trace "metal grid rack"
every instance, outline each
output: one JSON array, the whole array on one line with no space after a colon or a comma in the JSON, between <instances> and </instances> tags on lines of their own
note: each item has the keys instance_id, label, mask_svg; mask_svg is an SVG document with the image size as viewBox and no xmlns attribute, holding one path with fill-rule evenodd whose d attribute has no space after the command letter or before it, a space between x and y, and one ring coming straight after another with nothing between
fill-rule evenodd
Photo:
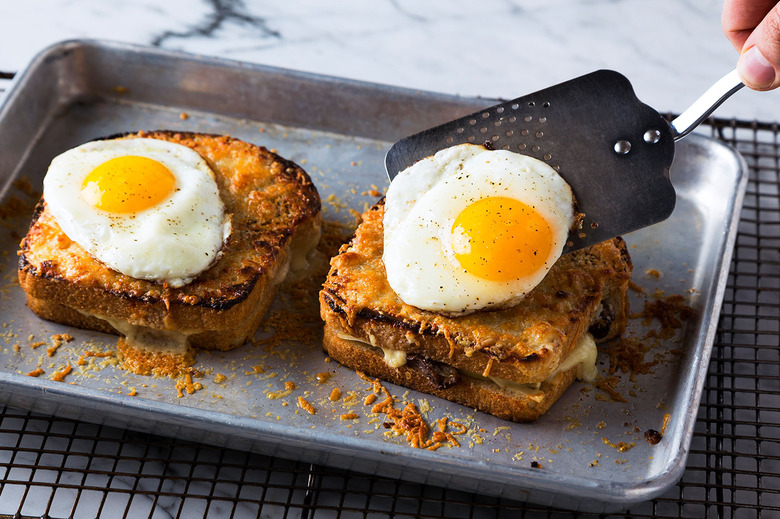
<instances>
[{"instance_id":1,"label":"metal grid rack","mask_svg":"<svg viewBox=\"0 0 780 519\"><path fill-rule=\"evenodd\" d=\"M0 407L0 518L108 517L113 518L162 517L331 517L572 518L589 516L440 488L375 477L313 465L36 414L8 407ZM660 498L633 507L630 512L606 517L758 517L780 517L780 129L777 124L713 119L703 125L715 137L739 149L750 166L750 180L742 214L719 326L686 471L680 483ZM0 73L0 78L9 79L13 74Z\"/></svg>"}]
</instances>

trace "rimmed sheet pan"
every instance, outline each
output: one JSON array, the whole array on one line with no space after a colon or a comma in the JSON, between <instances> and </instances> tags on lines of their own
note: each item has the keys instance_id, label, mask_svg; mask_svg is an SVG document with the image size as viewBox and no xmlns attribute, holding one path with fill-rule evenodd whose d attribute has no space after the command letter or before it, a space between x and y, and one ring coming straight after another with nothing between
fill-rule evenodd
<instances>
[{"instance_id":1,"label":"rimmed sheet pan","mask_svg":"<svg viewBox=\"0 0 780 519\"><path fill-rule=\"evenodd\" d=\"M174 380L135 376L107 361L83 371L74 362L88 350L110 350L116 338L41 321L28 310L16 281L16 249L29 221L29 213L4 211L0 229L2 260L0 366L0 401L32 410L393 477L549 505L597 512L618 510L660 494L678 480L684 468L719 313L748 171L737 152L709 138L693 135L680 142L671 175L678 194L677 209L668 221L626 236L635 268L632 307L639 312L647 299L682 293L695 312L674 338L653 341L644 359L658 362L645 374L616 374L621 403L588 384L575 383L549 413L533 424L512 424L445 401L386 385L400 402L413 401L431 423L444 416L469 428L457 447L428 451L411 448L402 437L388 436L380 421L362 403L371 386L351 371L327 361L317 342L285 341L271 349L249 345L225 354L200 354L196 367L205 374L202 390L180 396ZM71 41L46 49L13 82L0 103L0 208L33 203L26 186L37 190L50 159L60 152L91 139L126 131L162 128L227 134L271 148L307 169L321 192L326 220L350 223L386 186L383 164L385 150L398 138L492 104L489 100L435 94L99 41ZM61 332L75 337L52 355L30 345ZM628 336L645 339L655 326L635 317L629 324ZM50 381L48 375L70 362L77 369L62 382ZM644 439L645 430L661 430L666 419L664 440L653 446ZM304 396L318 411L312 416L296 406L297 396ZM274 398L289 379L297 386L291 394ZM607 354L598 359L602 377L610 376ZM338 386L343 397L334 403L328 396ZM355 420L340 419L347 411L360 415ZM26 376L39 366L47 375ZM265 339L273 329L258 334Z\"/></svg>"}]
</instances>

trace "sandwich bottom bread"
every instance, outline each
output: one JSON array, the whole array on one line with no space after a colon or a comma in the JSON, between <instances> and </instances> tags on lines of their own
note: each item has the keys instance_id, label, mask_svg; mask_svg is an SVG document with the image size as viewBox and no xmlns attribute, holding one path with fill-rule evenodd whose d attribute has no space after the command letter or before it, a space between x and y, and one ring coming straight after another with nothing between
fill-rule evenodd
<instances>
[{"instance_id":1,"label":"sandwich bottom bread","mask_svg":"<svg viewBox=\"0 0 780 519\"><path fill-rule=\"evenodd\" d=\"M194 362L194 349L227 350L239 346L254 334L275 295L277 287L292 270L305 268L307 255L317 244L321 232L320 198L308 175L298 166L261 147L226 136L183 132L153 131L111 137L98 141L108 146L115 141L133 139L154 139L182 145L197 152L211 169L230 229L214 262L183 285L133 277L110 268L65 234L50 209L51 202L41 198L35 210L30 227L20 246L18 275L30 309L42 318L67 325L121 335L117 344L118 354L126 368L137 373L179 376ZM203 215L183 213L197 227ZM130 253L123 245L117 244L121 254ZM136 214L112 216L134 219Z\"/></svg>"},{"instance_id":2,"label":"sandwich bottom bread","mask_svg":"<svg viewBox=\"0 0 780 519\"><path fill-rule=\"evenodd\" d=\"M453 317L419 309L403 303L388 285L382 259L384 204L380 202L367 211L353 237L331 261L331 268L320 294L320 312L325 323L323 347L326 353L341 364L370 376L459 403L504 419L521 422L536 420L551 407L576 378L593 381L597 376L595 344L616 338L624 331L628 314L627 290L632 266L625 242L618 238L562 256L541 283L516 306L500 310L484 311Z\"/></svg>"}]
</instances>

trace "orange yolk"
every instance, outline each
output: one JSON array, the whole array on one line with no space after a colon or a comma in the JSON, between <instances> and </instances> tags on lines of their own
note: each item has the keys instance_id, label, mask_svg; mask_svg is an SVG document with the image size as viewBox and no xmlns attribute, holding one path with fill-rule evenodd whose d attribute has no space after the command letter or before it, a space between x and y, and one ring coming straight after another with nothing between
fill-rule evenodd
<instances>
[{"instance_id":1,"label":"orange yolk","mask_svg":"<svg viewBox=\"0 0 780 519\"><path fill-rule=\"evenodd\" d=\"M156 160L139 156L120 156L104 162L89 173L82 184L81 195L93 207L113 213L134 213L153 207L170 196L175 186L175 177L167 167Z\"/></svg>"},{"instance_id":2,"label":"orange yolk","mask_svg":"<svg viewBox=\"0 0 780 519\"><path fill-rule=\"evenodd\" d=\"M544 265L553 247L553 235L549 224L534 208L514 199L505 197L488 197L480 200L466 207L457 217L452 227L453 247L456 258L464 269L472 275L491 281L501 282L519 279L533 273Z\"/></svg>"}]
</instances>

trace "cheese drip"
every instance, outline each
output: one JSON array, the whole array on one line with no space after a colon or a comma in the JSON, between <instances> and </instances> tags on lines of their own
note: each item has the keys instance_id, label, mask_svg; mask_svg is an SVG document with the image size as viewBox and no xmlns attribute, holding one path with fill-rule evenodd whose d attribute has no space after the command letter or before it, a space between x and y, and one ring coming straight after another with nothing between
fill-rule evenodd
<instances>
[{"instance_id":1,"label":"cheese drip","mask_svg":"<svg viewBox=\"0 0 780 519\"><path fill-rule=\"evenodd\" d=\"M512 381L498 377L490 376L486 377L480 374L465 370L459 370L461 375L474 379L493 382L503 390L519 393L534 399L540 400L544 394L540 388L546 382L550 382L559 373L568 371L576 367L577 371L576 375L577 379L587 382L594 382L598 376L596 361L598 352L594 337L589 333L585 333L567 357L550 375L544 382L525 384ZM363 344L382 351L385 363L392 368L397 368L406 364L406 351L390 349L374 345L373 335L370 343L345 333L339 333L338 337L342 339Z\"/></svg>"}]
</instances>

